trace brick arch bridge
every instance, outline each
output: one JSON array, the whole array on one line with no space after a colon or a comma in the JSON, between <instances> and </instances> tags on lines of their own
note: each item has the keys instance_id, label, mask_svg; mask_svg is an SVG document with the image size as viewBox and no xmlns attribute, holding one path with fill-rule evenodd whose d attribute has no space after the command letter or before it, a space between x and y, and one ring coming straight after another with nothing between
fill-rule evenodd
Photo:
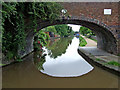
<instances>
[{"instance_id":1,"label":"brick arch bridge","mask_svg":"<svg viewBox=\"0 0 120 90\"><path fill-rule=\"evenodd\" d=\"M38 22L38 30L39 30L48 26L60 24L72 24L84 26L92 30L96 35L98 40L97 47L102 49L108 52L115 54L120 54L120 30L119 28L120 26L118 22L118 13L119 3L117 2L64 2L60 3L67 11L71 17L69 18L67 18L67 17L63 19L54 21L55 22L50 23L50 21ZM22 57L23 56L33 51L33 42L34 34L35 34L33 30L26 31L27 33L26 42L27 40L27 42L26 46L25 51L19 51L19 53ZM111 15L104 15L104 9L111 9Z\"/></svg>"}]
</instances>

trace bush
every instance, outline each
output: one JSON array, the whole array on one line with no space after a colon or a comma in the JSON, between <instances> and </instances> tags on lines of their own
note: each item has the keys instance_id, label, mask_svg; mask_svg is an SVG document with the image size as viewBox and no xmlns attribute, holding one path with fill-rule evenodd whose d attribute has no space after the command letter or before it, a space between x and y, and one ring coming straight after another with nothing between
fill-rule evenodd
<instances>
[{"instance_id":1,"label":"bush","mask_svg":"<svg viewBox=\"0 0 120 90\"><path fill-rule=\"evenodd\" d=\"M82 46L86 46L87 42L86 41L81 35L79 38L80 42L79 46L84 47Z\"/></svg>"},{"instance_id":2,"label":"bush","mask_svg":"<svg viewBox=\"0 0 120 90\"><path fill-rule=\"evenodd\" d=\"M94 32L89 29L85 27L80 27L79 31L82 35L87 36L95 36L95 34L93 33Z\"/></svg>"},{"instance_id":3,"label":"bush","mask_svg":"<svg viewBox=\"0 0 120 90\"><path fill-rule=\"evenodd\" d=\"M11 59L15 57L18 57L17 52L18 54L18 50L24 50L24 48L26 44L26 39L25 41L26 35L25 29L27 30L31 29L35 31L36 31L38 26L37 25L37 20L42 20L40 21L48 20L53 21L59 18L61 13L62 7L59 3L53 2L18 2L2 2L2 10L0 10L0 13L2 13L2 24L1 22L2 28L2 52L9 58L7 59ZM26 20L30 20L28 21L31 22L28 26L25 26L26 22ZM46 37L47 39L49 38L47 37Z\"/></svg>"},{"instance_id":4,"label":"bush","mask_svg":"<svg viewBox=\"0 0 120 90\"><path fill-rule=\"evenodd\" d=\"M49 40L49 35L44 32L41 30L35 35L34 40L35 40L34 43L34 49L37 50L41 50L42 47L47 45L47 40Z\"/></svg>"}]
</instances>

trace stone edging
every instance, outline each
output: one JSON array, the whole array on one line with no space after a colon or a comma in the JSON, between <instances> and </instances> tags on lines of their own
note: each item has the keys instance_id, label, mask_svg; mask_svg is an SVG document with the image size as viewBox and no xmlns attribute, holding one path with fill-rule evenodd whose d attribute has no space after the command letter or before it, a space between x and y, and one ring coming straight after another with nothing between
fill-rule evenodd
<instances>
[{"instance_id":1,"label":"stone edging","mask_svg":"<svg viewBox=\"0 0 120 90\"><path fill-rule=\"evenodd\" d=\"M106 62L101 60L99 61L97 61L95 56L85 53L85 52L78 49L78 53L85 59L86 59L86 60L88 63L93 64L106 70L119 76L120 76L120 68L116 66L110 65L105 65Z\"/></svg>"},{"instance_id":2,"label":"stone edging","mask_svg":"<svg viewBox=\"0 0 120 90\"><path fill-rule=\"evenodd\" d=\"M16 63L20 63L19 61L16 61L14 59L7 61L3 63L5 65L0 66L0 68L5 67L9 65L11 65ZM23 61L20 61L23 62L25 57L26 57L34 52L33 51L28 54L26 54L25 56L21 57L21 58ZM2 59L3 60L3 59ZM2 62L3 62L3 61Z\"/></svg>"}]
</instances>

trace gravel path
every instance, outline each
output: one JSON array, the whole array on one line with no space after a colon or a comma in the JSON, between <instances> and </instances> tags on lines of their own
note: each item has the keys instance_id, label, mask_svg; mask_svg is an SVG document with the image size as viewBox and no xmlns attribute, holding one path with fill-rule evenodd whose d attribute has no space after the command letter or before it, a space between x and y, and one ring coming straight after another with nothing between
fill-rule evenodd
<instances>
[{"instance_id":1,"label":"gravel path","mask_svg":"<svg viewBox=\"0 0 120 90\"><path fill-rule=\"evenodd\" d=\"M87 44L85 47L89 47L94 46L95 47L96 46L97 48L97 43L94 41L90 39L85 37L86 36L81 36L86 40Z\"/></svg>"}]
</instances>

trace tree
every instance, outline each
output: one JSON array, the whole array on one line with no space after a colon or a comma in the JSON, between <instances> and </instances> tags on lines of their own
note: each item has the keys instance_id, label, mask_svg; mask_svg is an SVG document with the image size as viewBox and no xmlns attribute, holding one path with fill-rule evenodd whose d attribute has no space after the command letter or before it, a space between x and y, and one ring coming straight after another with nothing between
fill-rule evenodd
<instances>
[{"instance_id":1,"label":"tree","mask_svg":"<svg viewBox=\"0 0 120 90\"><path fill-rule=\"evenodd\" d=\"M57 32L61 37L65 37L71 35L75 34L74 33L72 29L72 27L68 26L65 24L63 25L55 25L55 28Z\"/></svg>"},{"instance_id":2,"label":"tree","mask_svg":"<svg viewBox=\"0 0 120 90\"><path fill-rule=\"evenodd\" d=\"M49 32L53 32L56 33L56 30L54 26L50 26L46 28L45 27L45 31Z\"/></svg>"},{"instance_id":3,"label":"tree","mask_svg":"<svg viewBox=\"0 0 120 90\"><path fill-rule=\"evenodd\" d=\"M62 7L59 3L51 2L18 2L20 3L14 2L2 2L2 11L0 11L1 12L2 12L2 44L2 52L10 59L14 58L15 60L18 55L18 50L22 50L24 51L25 44L26 42L25 37L26 39L25 29L30 30L28 29L33 29L35 32L37 28L37 20L41 20L42 21L47 20L54 21L54 20L59 18L61 13ZM30 20L28 21L32 23L30 24L26 28L26 20ZM9 54L10 53L12 54Z\"/></svg>"},{"instance_id":4,"label":"tree","mask_svg":"<svg viewBox=\"0 0 120 90\"><path fill-rule=\"evenodd\" d=\"M88 35L95 36L95 34L93 33L94 32L89 29L85 27L80 27L79 32L83 35Z\"/></svg>"}]
</instances>

